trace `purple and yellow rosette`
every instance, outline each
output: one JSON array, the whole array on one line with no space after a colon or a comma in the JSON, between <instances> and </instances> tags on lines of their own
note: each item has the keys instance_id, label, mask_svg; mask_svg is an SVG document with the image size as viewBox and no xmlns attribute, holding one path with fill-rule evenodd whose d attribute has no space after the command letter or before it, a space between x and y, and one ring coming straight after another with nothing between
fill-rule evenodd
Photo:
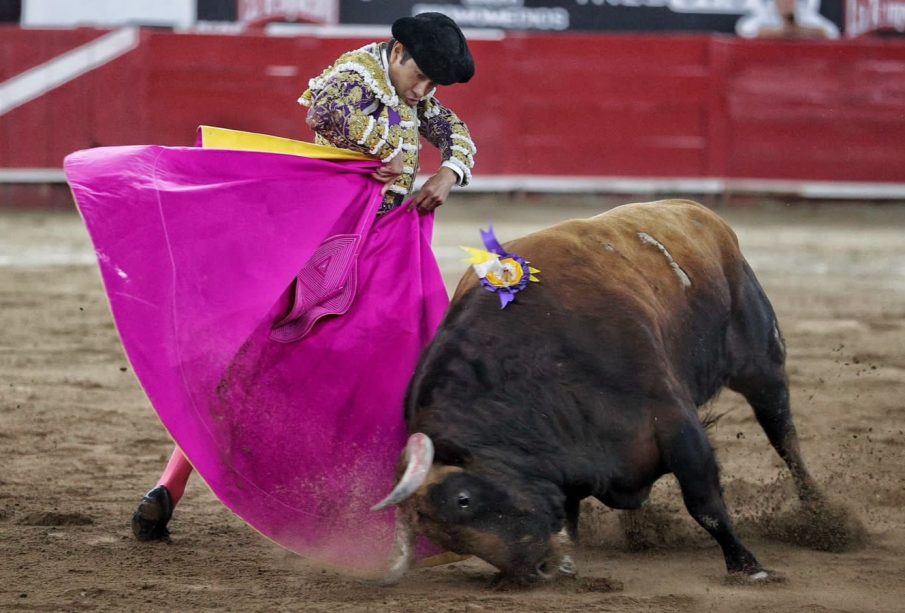
<instances>
[{"instance_id":1,"label":"purple and yellow rosette","mask_svg":"<svg viewBox=\"0 0 905 613\"><path fill-rule=\"evenodd\" d=\"M540 282L535 275L541 271L532 267L523 257L507 252L501 245L495 236L491 225L487 231L481 230L481 234L486 250L477 249L468 247L460 247L472 256L466 262L471 264L486 290L496 293L499 297L502 309L514 300L517 293L525 289L530 282Z\"/></svg>"}]
</instances>

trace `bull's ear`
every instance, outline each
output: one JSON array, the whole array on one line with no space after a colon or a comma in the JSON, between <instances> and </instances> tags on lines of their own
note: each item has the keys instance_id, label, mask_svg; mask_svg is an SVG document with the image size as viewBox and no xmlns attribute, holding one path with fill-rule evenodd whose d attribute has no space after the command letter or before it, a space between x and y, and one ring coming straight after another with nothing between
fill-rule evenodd
<instances>
[{"instance_id":1,"label":"bull's ear","mask_svg":"<svg viewBox=\"0 0 905 613\"><path fill-rule=\"evenodd\" d=\"M471 461L472 456L469 450L457 443L445 438L433 439L435 452L435 460L443 464L463 467Z\"/></svg>"}]
</instances>

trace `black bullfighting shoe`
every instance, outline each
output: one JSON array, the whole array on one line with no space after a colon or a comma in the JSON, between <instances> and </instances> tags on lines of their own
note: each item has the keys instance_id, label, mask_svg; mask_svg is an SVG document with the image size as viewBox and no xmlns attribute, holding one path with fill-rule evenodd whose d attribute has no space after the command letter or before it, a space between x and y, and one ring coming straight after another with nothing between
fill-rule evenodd
<instances>
[{"instance_id":1,"label":"black bullfighting shoe","mask_svg":"<svg viewBox=\"0 0 905 613\"><path fill-rule=\"evenodd\" d=\"M166 486L158 485L143 496L139 505L132 517L131 524L132 530L136 538L140 541L165 540L169 537L167 525L172 516L173 510L172 497Z\"/></svg>"}]
</instances>

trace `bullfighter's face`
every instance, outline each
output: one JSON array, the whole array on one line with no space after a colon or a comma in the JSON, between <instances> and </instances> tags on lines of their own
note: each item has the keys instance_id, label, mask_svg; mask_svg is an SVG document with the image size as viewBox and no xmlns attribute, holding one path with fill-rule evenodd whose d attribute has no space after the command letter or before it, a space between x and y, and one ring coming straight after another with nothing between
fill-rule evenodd
<instances>
[{"instance_id":1,"label":"bullfighter's face","mask_svg":"<svg viewBox=\"0 0 905 613\"><path fill-rule=\"evenodd\" d=\"M406 53L403 45L397 42L390 52L388 72L392 83L399 97L410 107L415 107L421 99L425 98L437 85L424 74L412 58Z\"/></svg>"},{"instance_id":2,"label":"bullfighter's face","mask_svg":"<svg viewBox=\"0 0 905 613\"><path fill-rule=\"evenodd\" d=\"M558 547L556 520L548 516L548 510L537 507L519 493L519 488L503 486L500 480L468 472L456 467L435 466L431 470L427 481L414 496L403 504L402 512L408 512L416 530L423 533L435 543L456 553L475 555L498 568L507 580L527 582L554 577L563 565L564 558Z\"/></svg>"}]
</instances>

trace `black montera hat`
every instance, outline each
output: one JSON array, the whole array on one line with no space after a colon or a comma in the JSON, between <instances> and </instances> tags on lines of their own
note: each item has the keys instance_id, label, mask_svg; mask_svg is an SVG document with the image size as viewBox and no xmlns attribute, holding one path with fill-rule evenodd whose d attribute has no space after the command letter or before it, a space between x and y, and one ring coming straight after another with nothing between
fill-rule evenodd
<instances>
[{"instance_id":1,"label":"black montera hat","mask_svg":"<svg viewBox=\"0 0 905 613\"><path fill-rule=\"evenodd\" d=\"M449 17L441 13L427 12L411 17L404 17L395 21L392 26L393 38L403 44L411 54L418 67L433 81L441 85L466 82L474 75L474 62L463 34L457 24Z\"/></svg>"}]
</instances>

